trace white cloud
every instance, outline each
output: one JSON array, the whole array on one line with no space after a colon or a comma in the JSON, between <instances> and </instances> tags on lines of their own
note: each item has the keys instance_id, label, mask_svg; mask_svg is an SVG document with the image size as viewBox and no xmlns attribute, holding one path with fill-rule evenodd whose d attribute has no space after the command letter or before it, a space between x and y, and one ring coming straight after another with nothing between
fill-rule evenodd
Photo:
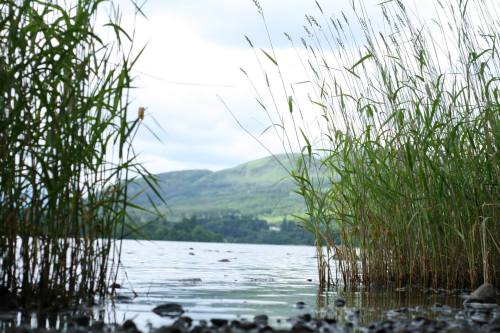
<instances>
[{"instance_id":1,"label":"white cloud","mask_svg":"<svg viewBox=\"0 0 500 333\"><path fill-rule=\"evenodd\" d=\"M153 172L190 168L220 169L267 155L266 151L241 129L215 95L221 95L240 122L256 136L271 124L255 100L255 94L239 69L243 67L251 76L261 92L266 93L265 81L252 49L246 43L243 36L247 34L255 40L258 48L268 48L266 32L251 0L235 0L173 1L149 0L144 9L149 19L139 18L136 22L136 46L148 45L136 67L137 87L132 93L132 108L147 106L145 123L161 137L163 144L159 143L145 128L141 129L135 145L140 157ZM276 53L287 82L301 81L306 79L302 66L281 32L286 31L297 38L303 35L304 13L315 13L321 25L324 20L319 14L313 0L262 0L271 33L276 43ZM340 11L348 9L350 1L321 1L326 17L340 15ZM282 152L280 139L270 131L260 139L274 153ZM432 0L414 2L412 9L427 19L433 11ZM283 93L275 76L271 76L274 91L278 93L280 111L288 109L287 98ZM318 116L308 103L301 103L308 122L313 122ZM373 11L379 0L365 2L367 12L378 13L372 17L375 23L381 19L381 13ZM269 61L265 61L265 72L271 73L276 70ZM307 101L307 89L299 92L299 100ZM133 25L131 15L126 15L123 22L127 26ZM153 117L160 123L165 132L156 127ZM273 105L267 94L266 105Z\"/></svg>"}]
</instances>

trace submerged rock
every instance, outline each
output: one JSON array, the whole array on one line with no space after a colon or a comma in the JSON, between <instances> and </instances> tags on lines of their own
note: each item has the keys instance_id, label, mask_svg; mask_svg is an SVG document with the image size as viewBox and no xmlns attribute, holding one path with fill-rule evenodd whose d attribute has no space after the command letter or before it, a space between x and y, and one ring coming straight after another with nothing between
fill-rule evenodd
<instances>
[{"instance_id":1,"label":"submerged rock","mask_svg":"<svg viewBox=\"0 0 500 333\"><path fill-rule=\"evenodd\" d=\"M177 317L183 314L185 312L184 311L181 305L174 303L167 303L158 306L153 309L152 311L160 316L165 317Z\"/></svg>"},{"instance_id":2,"label":"submerged rock","mask_svg":"<svg viewBox=\"0 0 500 333\"><path fill-rule=\"evenodd\" d=\"M185 279L181 279L177 281L184 283L182 284L198 284L202 282L202 279L200 278L187 278Z\"/></svg>"},{"instance_id":3,"label":"submerged rock","mask_svg":"<svg viewBox=\"0 0 500 333\"><path fill-rule=\"evenodd\" d=\"M306 304L305 302L301 301L300 301L296 303L295 306L296 308L301 309L305 308Z\"/></svg>"}]
</instances>

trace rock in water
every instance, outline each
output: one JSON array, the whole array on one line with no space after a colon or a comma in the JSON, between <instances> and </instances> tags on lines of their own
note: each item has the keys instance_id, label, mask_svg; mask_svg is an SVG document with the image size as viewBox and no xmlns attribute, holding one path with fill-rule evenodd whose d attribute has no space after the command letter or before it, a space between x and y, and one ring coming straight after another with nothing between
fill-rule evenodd
<instances>
[{"instance_id":1,"label":"rock in water","mask_svg":"<svg viewBox=\"0 0 500 333\"><path fill-rule=\"evenodd\" d=\"M345 306L346 302L344 299L340 298L339 298L335 300L335 306L337 307L341 307Z\"/></svg>"},{"instance_id":2,"label":"rock in water","mask_svg":"<svg viewBox=\"0 0 500 333\"><path fill-rule=\"evenodd\" d=\"M122 324L121 329L127 331L135 331L137 330L137 326L136 325L132 320L128 319Z\"/></svg>"},{"instance_id":3,"label":"rock in water","mask_svg":"<svg viewBox=\"0 0 500 333\"><path fill-rule=\"evenodd\" d=\"M470 294L466 299L464 303L495 303L496 299L496 292L495 287L491 284L488 283L484 283Z\"/></svg>"},{"instance_id":4,"label":"rock in water","mask_svg":"<svg viewBox=\"0 0 500 333\"><path fill-rule=\"evenodd\" d=\"M212 320L211 318L211 322L214 327L216 327L220 328L227 325L228 324L228 320L224 319L213 318Z\"/></svg>"},{"instance_id":5,"label":"rock in water","mask_svg":"<svg viewBox=\"0 0 500 333\"><path fill-rule=\"evenodd\" d=\"M160 316L165 317L177 317L183 314L185 312L184 311L181 305L174 303L165 303L167 304L160 305L154 308L152 311Z\"/></svg>"},{"instance_id":6,"label":"rock in water","mask_svg":"<svg viewBox=\"0 0 500 333\"><path fill-rule=\"evenodd\" d=\"M302 301L300 301L296 303L295 306L296 308L300 309L304 309L306 307L306 303Z\"/></svg>"}]
</instances>

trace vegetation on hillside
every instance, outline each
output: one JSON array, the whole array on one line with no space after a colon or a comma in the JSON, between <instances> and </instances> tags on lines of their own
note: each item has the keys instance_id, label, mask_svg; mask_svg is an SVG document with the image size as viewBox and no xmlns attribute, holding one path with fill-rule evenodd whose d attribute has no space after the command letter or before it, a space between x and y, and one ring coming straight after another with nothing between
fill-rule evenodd
<instances>
[{"instance_id":1,"label":"vegetation on hillside","mask_svg":"<svg viewBox=\"0 0 500 333\"><path fill-rule=\"evenodd\" d=\"M308 218L303 220L304 226L314 234L318 251L318 268L322 288L332 287L331 258L335 257L345 285L382 284L401 286L409 284L438 287L476 287L480 282L500 283L500 68L499 40L500 21L496 15L500 9L497 1L432 1L437 11L435 20L424 20L406 9L404 0L382 1L377 8L381 14L370 18L362 1L353 2L352 11L335 17L326 15L318 3L318 17L306 15L306 34L300 41L299 57L305 81L288 84L281 62L272 46L263 52L256 50L269 65L263 67L268 93L259 94L259 102L273 119L284 120L277 125L286 129L284 146L299 140L303 146L302 160L292 174L306 203ZM328 187L309 162L313 156L321 160ZM335 224L340 228L342 246L335 245L332 230ZM255 1L263 19L265 14L259 4ZM293 45L296 40L287 35Z\"/></svg>"},{"instance_id":2,"label":"vegetation on hillside","mask_svg":"<svg viewBox=\"0 0 500 333\"><path fill-rule=\"evenodd\" d=\"M280 224L270 225L264 220L250 216L234 215L230 214L218 215L209 214L204 216L185 218L177 222L171 222L164 220L159 220L145 224L134 222L129 223L126 238L137 239L181 241L216 242L241 243L268 244L280 244L313 245L313 236L304 230L294 221L283 220Z\"/></svg>"},{"instance_id":3,"label":"vegetation on hillside","mask_svg":"<svg viewBox=\"0 0 500 333\"><path fill-rule=\"evenodd\" d=\"M167 203L165 206L159 199L153 201L169 220L181 220L183 216L225 215L238 214L248 216L256 216L265 220L281 221L285 215L303 214L305 210L303 199L295 193L296 189L292 180L285 169L272 157L266 157L231 168L215 172L204 170L193 170L169 172L156 175L160 193ZM129 191L135 203L142 206L150 205L148 197L154 197L153 191L147 189L147 183L139 180L131 186ZM285 163L291 168L286 156L277 156ZM137 215L146 222L149 218L144 214Z\"/></svg>"}]
</instances>

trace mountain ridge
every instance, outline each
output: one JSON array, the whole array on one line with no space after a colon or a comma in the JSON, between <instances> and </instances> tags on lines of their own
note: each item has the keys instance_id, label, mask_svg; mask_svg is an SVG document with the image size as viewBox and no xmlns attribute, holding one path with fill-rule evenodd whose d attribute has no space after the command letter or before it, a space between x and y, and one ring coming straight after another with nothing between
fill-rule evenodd
<instances>
[{"instance_id":1,"label":"mountain ridge","mask_svg":"<svg viewBox=\"0 0 500 333\"><path fill-rule=\"evenodd\" d=\"M284 167L292 167L291 155L277 155L262 158L244 163L231 168L215 171L201 169L185 170L166 172L155 175L159 186L159 191L169 207L164 206L159 198L155 198L155 196L142 179L131 184L131 193L143 193L134 199L134 203L147 206L149 202L148 197L159 207L160 211L166 215L167 219L178 219L191 216L217 214L236 214L260 217L269 221L278 220L286 216L304 213L305 207L301 197L295 193L295 185L288 172Z\"/></svg>"}]
</instances>

